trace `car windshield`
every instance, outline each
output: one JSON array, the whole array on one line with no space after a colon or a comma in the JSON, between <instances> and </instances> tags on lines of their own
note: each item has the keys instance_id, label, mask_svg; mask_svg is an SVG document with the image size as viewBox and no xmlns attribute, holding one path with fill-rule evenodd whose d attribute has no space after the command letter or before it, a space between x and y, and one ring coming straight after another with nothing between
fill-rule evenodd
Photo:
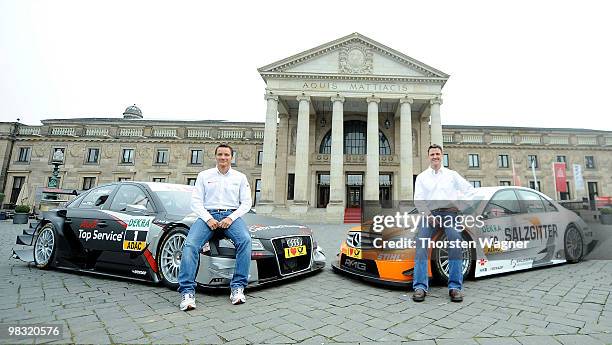
<instances>
[{"instance_id":1,"label":"car windshield","mask_svg":"<svg viewBox=\"0 0 612 345\"><path fill-rule=\"evenodd\" d=\"M158 196L164 207L168 213L172 214L181 215L185 215L191 213L191 191L155 191L154 193Z\"/></svg>"}]
</instances>

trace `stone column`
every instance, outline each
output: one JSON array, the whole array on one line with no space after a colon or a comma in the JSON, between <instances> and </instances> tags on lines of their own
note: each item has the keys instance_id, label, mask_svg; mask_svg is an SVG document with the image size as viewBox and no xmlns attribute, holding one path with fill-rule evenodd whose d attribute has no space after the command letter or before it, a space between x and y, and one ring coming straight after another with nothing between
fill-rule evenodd
<instances>
[{"instance_id":1,"label":"stone column","mask_svg":"<svg viewBox=\"0 0 612 345\"><path fill-rule=\"evenodd\" d=\"M287 196L287 183L288 179L287 174L287 161L289 153L289 118L288 114L279 113L278 118L279 116L278 133L277 156L275 176L275 184L277 188L275 188L275 205L285 205Z\"/></svg>"},{"instance_id":2,"label":"stone column","mask_svg":"<svg viewBox=\"0 0 612 345\"><path fill-rule=\"evenodd\" d=\"M372 204L379 204L379 143L378 104L381 102L379 98L370 97L366 99L368 104L367 125L367 163L364 193L364 202L368 201Z\"/></svg>"},{"instance_id":3,"label":"stone column","mask_svg":"<svg viewBox=\"0 0 612 345\"><path fill-rule=\"evenodd\" d=\"M262 177L261 196L257 209L258 213L270 213L273 209L275 182L276 141L277 127L278 95L266 94L265 98L267 102L266 120L264 130L264 136L263 157L261 179Z\"/></svg>"},{"instance_id":4,"label":"stone column","mask_svg":"<svg viewBox=\"0 0 612 345\"><path fill-rule=\"evenodd\" d=\"M413 99L408 97L400 99L400 173L400 184L399 197L400 205L407 205L411 203L413 199L413 148L411 114L411 104L413 103Z\"/></svg>"},{"instance_id":5,"label":"stone column","mask_svg":"<svg viewBox=\"0 0 612 345\"><path fill-rule=\"evenodd\" d=\"M343 163L344 157L343 148L344 144L343 123L343 104L346 98L339 96L331 97L331 101L333 105L332 120L332 127L330 165L330 200L327 206L328 212L339 215L343 215L345 194L344 189L345 184L344 179Z\"/></svg>"},{"instance_id":6,"label":"stone column","mask_svg":"<svg viewBox=\"0 0 612 345\"><path fill-rule=\"evenodd\" d=\"M309 150L310 107L310 97L302 95L296 97L299 103L296 145L295 176L294 201L291 210L296 213L305 213L308 208L308 176Z\"/></svg>"},{"instance_id":7,"label":"stone column","mask_svg":"<svg viewBox=\"0 0 612 345\"><path fill-rule=\"evenodd\" d=\"M443 141L441 121L440 112L440 106L442 103L442 99L438 97L430 100L430 111L431 123L430 127L431 135L431 144L437 144L443 147Z\"/></svg>"}]
</instances>

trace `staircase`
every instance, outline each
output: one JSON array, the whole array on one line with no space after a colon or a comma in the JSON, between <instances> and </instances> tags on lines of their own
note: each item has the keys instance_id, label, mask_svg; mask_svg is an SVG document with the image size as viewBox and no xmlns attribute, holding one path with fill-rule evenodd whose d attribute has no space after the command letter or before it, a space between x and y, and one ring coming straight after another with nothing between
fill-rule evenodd
<instances>
[{"instance_id":1,"label":"staircase","mask_svg":"<svg viewBox=\"0 0 612 345\"><path fill-rule=\"evenodd\" d=\"M361 208L347 208L345 209L344 218L344 223L361 223Z\"/></svg>"}]
</instances>

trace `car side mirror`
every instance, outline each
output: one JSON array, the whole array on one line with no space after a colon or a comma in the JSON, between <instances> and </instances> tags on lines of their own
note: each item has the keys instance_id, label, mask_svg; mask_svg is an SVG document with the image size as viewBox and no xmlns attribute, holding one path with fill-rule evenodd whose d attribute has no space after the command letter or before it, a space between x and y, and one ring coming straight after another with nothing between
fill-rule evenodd
<instances>
[{"instance_id":1,"label":"car side mirror","mask_svg":"<svg viewBox=\"0 0 612 345\"><path fill-rule=\"evenodd\" d=\"M137 212L144 213L148 210L147 209L144 205L140 205L134 204L136 205L126 205L126 211L131 212Z\"/></svg>"},{"instance_id":2,"label":"car side mirror","mask_svg":"<svg viewBox=\"0 0 612 345\"><path fill-rule=\"evenodd\" d=\"M482 217L485 219L489 219L490 217L490 213L489 211L485 211L484 213L483 211Z\"/></svg>"}]
</instances>

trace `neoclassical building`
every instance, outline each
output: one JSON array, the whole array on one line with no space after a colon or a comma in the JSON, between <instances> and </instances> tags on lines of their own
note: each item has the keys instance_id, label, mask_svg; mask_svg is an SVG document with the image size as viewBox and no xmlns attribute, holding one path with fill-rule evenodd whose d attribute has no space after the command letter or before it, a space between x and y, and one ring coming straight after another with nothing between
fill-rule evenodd
<instances>
[{"instance_id":1,"label":"neoclassical building","mask_svg":"<svg viewBox=\"0 0 612 345\"><path fill-rule=\"evenodd\" d=\"M0 183L6 195L5 204L33 203L51 175L51 158L55 150L64 150L60 187L81 190L104 183L129 179L192 184L199 171L214 166L213 149L220 142L228 143L235 148L234 166L248 176L258 212L299 220L341 221L347 212L368 204L389 207L412 203L414 178L427 167L426 150L430 143L443 144L445 151L444 164L457 171L476 186L510 185L512 178L512 161L523 185L538 189L556 199L578 199L612 195L612 132L582 129L441 125L442 89L449 75L356 33L263 67L258 70L266 83L265 100L267 107L265 123L253 122L147 120L137 106L129 106L120 117L43 120L41 126L28 126L17 123L0 123ZM568 193L555 193L552 174L552 162L567 162ZM572 164L581 165L585 188L577 190L573 180ZM531 162L535 164L536 185L531 168Z\"/></svg>"}]
</instances>

